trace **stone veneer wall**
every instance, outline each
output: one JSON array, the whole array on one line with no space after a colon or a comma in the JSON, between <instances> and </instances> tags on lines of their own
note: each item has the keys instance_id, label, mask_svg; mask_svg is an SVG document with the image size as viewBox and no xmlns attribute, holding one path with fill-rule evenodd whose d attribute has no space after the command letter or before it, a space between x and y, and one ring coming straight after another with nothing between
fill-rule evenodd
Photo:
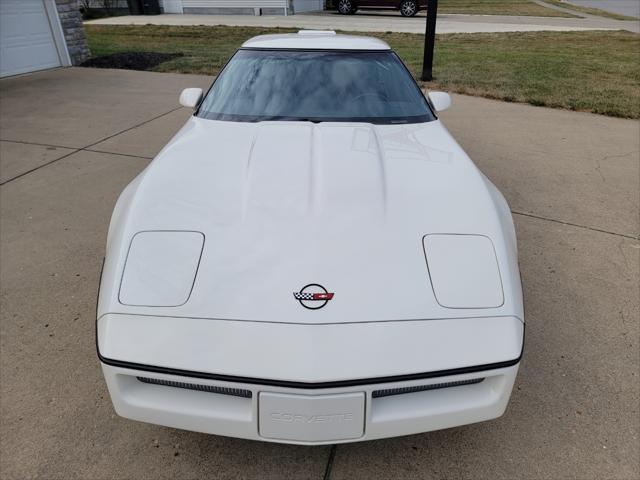
<instances>
[{"instance_id":1,"label":"stone veneer wall","mask_svg":"<svg viewBox=\"0 0 640 480\"><path fill-rule=\"evenodd\" d=\"M55 0L60 21L63 30L69 53L73 65L77 65L89 58L90 54L80 13L77 0Z\"/></svg>"}]
</instances>

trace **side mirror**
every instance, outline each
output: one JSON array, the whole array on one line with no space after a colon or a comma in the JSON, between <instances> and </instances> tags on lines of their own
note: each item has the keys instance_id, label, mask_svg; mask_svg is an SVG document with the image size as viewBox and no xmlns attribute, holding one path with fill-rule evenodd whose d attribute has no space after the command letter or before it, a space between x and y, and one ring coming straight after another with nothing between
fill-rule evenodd
<instances>
[{"instance_id":1,"label":"side mirror","mask_svg":"<svg viewBox=\"0 0 640 480\"><path fill-rule=\"evenodd\" d=\"M185 107L191 108L195 108L199 103L202 97L203 93L202 88L185 88L181 93L179 100L180 104Z\"/></svg>"},{"instance_id":2,"label":"side mirror","mask_svg":"<svg viewBox=\"0 0 640 480\"><path fill-rule=\"evenodd\" d=\"M428 98L434 108L438 112L443 111L449 108L452 104L452 100L449 94L445 92L428 92Z\"/></svg>"}]
</instances>

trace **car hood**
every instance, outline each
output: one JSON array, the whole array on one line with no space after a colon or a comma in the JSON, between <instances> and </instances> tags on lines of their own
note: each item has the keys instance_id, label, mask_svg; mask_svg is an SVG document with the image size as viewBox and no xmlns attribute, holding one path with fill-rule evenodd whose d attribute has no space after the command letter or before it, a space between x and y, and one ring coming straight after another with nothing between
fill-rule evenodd
<instances>
[{"instance_id":1,"label":"car hood","mask_svg":"<svg viewBox=\"0 0 640 480\"><path fill-rule=\"evenodd\" d=\"M327 323L421 319L518 314L518 300L509 286L517 272L514 255L490 185L439 121L406 125L375 125L359 123L264 122L258 123L220 122L193 117L124 193L116 207L110 229L100 311L104 313L133 313L233 320L297 323ZM147 231L201 232L204 244L189 298L184 304L170 307L123 305L118 298L128 251L135 234ZM431 285L422 241L426 234L479 234L492 240L505 289L503 305L490 309L452 309L439 305ZM319 284L335 295L322 309L306 310L292 295L308 284Z\"/></svg>"}]
</instances>

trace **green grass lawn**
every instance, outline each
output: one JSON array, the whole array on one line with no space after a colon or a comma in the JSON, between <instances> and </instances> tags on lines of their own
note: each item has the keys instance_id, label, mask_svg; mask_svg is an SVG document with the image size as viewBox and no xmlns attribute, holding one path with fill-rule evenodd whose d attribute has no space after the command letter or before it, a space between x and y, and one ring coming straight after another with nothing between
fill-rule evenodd
<instances>
[{"instance_id":1,"label":"green grass lawn","mask_svg":"<svg viewBox=\"0 0 640 480\"><path fill-rule=\"evenodd\" d=\"M440 0L438 6L438 13L467 14L506 15L538 16L551 17L572 17L572 15L539 5L530 0Z\"/></svg>"},{"instance_id":2,"label":"green grass lawn","mask_svg":"<svg viewBox=\"0 0 640 480\"><path fill-rule=\"evenodd\" d=\"M556 32L449 34L437 36L434 69L435 80L425 85L428 89L438 89L514 102L584 111L619 117L640 118L640 35L627 32L584 31L580 32ZM155 71L215 75L244 40L258 34L287 32L291 30L247 27L119 26L85 25L91 53L95 56L121 52L140 51L170 53L184 53L183 57L160 64ZM386 41L397 51L417 78L421 69L424 37L418 34L398 33L373 34Z\"/></svg>"}]
</instances>

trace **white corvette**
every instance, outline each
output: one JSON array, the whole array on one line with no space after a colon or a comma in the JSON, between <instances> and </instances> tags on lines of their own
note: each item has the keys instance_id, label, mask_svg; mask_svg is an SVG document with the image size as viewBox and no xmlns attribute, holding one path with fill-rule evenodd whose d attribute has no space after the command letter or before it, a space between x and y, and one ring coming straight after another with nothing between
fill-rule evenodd
<instances>
[{"instance_id":1,"label":"white corvette","mask_svg":"<svg viewBox=\"0 0 640 480\"><path fill-rule=\"evenodd\" d=\"M431 92L426 99L396 54L382 40L314 32L256 37L243 44L204 96L199 88L182 92L181 104L196 108L194 115L148 167L122 192L110 223L97 312L97 350L115 410L124 417L183 429L249 439L302 444L321 444L367 440L441 429L500 417L506 409L523 349L524 318L515 233L509 209L502 195L480 172L436 117L436 111L449 107L449 95Z\"/></svg>"}]
</instances>

